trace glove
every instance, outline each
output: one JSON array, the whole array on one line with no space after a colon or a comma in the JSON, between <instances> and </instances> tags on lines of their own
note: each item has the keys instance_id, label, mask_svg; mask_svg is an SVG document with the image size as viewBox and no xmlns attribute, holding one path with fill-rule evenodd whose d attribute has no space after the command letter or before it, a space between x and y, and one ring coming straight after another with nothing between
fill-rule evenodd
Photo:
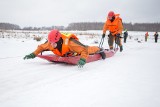
<instances>
[{"instance_id":1,"label":"glove","mask_svg":"<svg viewBox=\"0 0 160 107\"><path fill-rule=\"evenodd\" d=\"M105 34L102 34L102 38L105 38Z\"/></svg>"},{"instance_id":2,"label":"glove","mask_svg":"<svg viewBox=\"0 0 160 107\"><path fill-rule=\"evenodd\" d=\"M110 32L108 35L108 37L109 39L112 35Z\"/></svg>"},{"instance_id":3,"label":"glove","mask_svg":"<svg viewBox=\"0 0 160 107\"><path fill-rule=\"evenodd\" d=\"M119 33L115 35L117 36L116 37L120 38L121 37Z\"/></svg>"},{"instance_id":4,"label":"glove","mask_svg":"<svg viewBox=\"0 0 160 107\"><path fill-rule=\"evenodd\" d=\"M79 68L82 68L86 63L86 59L82 58L79 59L81 60L79 60L77 65L78 65Z\"/></svg>"},{"instance_id":5,"label":"glove","mask_svg":"<svg viewBox=\"0 0 160 107\"><path fill-rule=\"evenodd\" d=\"M36 57L37 56L33 53L32 53L28 55L27 55L23 58L24 60L27 59L32 59Z\"/></svg>"}]
</instances>

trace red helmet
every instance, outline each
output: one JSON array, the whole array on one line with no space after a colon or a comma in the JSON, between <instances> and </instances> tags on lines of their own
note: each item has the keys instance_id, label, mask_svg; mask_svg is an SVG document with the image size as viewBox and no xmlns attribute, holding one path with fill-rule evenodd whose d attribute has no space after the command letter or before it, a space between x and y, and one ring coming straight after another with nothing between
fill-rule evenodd
<instances>
[{"instance_id":1,"label":"red helmet","mask_svg":"<svg viewBox=\"0 0 160 107\"><path fill-rule=\"evenodd\" d=\"M48 35L48 41L52 43L52 42L56 43L54 42L58 42L61 36L60 32L57 30L52 30Z\"/></svg>"},{"instance_id":2,"label":"red helmet","mask_svg":"<svg viewBox=\"0 0 160 107\"><path fill-rule=\"evenodd\" d=\"M116 14L112 11L111 10L108 14L108 19L112 19L115 15Z\"/></svg>"}]
</instances>

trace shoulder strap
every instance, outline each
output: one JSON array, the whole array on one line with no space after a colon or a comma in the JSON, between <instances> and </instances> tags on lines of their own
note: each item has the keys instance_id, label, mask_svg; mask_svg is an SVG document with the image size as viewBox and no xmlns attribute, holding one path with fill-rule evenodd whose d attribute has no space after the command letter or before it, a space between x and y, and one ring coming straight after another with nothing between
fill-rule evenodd
<instances>
[{"instance_id":1,"label":"shoulder strap","mask_svg":"<svg viewBox=\"0 0 160 107\"><path fill-rule=\"evenodd\" d=\"M73 38L70 38L71 42L72 40L73 42L78 44L84 47L88 47L89 46L85 45L78 41Z\"/></svg>"}]
</instances>

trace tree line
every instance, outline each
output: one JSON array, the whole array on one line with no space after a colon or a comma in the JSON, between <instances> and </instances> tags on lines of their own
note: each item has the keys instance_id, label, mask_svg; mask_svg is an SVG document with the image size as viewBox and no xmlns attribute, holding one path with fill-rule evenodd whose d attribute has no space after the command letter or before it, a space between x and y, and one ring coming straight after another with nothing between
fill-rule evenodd
<instances>
[{"instance_id":1,"label":"tree line","mask_svg":"<svg viewBox=\"0 0 160 107\"><path fill-rule=\"evenodd\" d=\"M28 26L30 27L25 27L21 28L19 25L8 23L0 23L0 29L9 30L45 30L58 29L63 30L64 28L64 26L58 26L44 27L46 26L42 27L34 27Z\"/></svg>"},{"instance_id":2,"label":"tree line","mask_svg":"<svg viewBox=\"0 0 160 107\"><path fill-rule=\"evenodd\" d=\"M5 23L0 23L0 29L11 30L19 30L20 28L21 27L15 24Z\"/></svg>"},{"instance_id":3,"label":"tree line","mask_svg":"<svg viewBox=\"0 0 160 107\"><path fill-rule=\"evenodd\" d=\"M67 27L62 26L58 26L44 27L27 27L21 28L19 25L7 23L0 23L0 29L11 30L49 30L53 29L66 30L78 30L82 31L87 30L102 30L103 28L104 22L78 22L74 23L70 23ZM123 23L124 28L128 30L129 31L152 31L156 32L154 31L160 32L160 23L133 23L135 24L129 23Z\"/></svg>"}]
</instances>

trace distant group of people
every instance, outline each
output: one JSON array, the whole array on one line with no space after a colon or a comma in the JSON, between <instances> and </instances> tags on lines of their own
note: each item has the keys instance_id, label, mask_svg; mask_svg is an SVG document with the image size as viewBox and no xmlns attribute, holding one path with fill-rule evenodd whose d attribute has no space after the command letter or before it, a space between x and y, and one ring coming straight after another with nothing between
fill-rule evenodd
<instances>
[{"instance_id":1,"label":"distant group of people","mask_svg":"<svg viewBox=\"0 0 160 107\"><path fill-rule=\"evenodd\" d=\"M65 33L61 33L57 30L53 29L55 30L51 30L51 31L48 35L48 40L46 43L39 45L35 51L25 56L24 59L31 59L35 58L38 54L45 50L49 50L53 52L56 55L58 55L62 57L72 55L79 55L81 56L77 64L79 67L83 67L86 63L86 60L89 54L100 53L101 57L102 55L102 59L106 58L103 48L102 50L102 47L94 46L88 46L81 43L75 34ZM104 39L106 35L106 31L108 30L109 32L108 39L108 43L110 50L112 50L114 49L113 45L114 41L120 48L120 52L124 51L123 50L123 48L121 40L122 36L121 38L123 28L122 19L121 19L119 14L116 14L112 11L111 10L108 14L107 19L103 27L103 31L102 38ZM71 54L66 54L69 53Z\"/></svg>"},{"instance_id":2,"label":"distant group of people","mask_svg":"<svg viewBox=\"0 0 160 107\"><path fill-rule=\"evenodd\" d=\"M128 36L128 34L127 29L125 29L123 34L124 42L125 44ZM155 32L153 36L154 36L155 42L156 44L158 41L158 36L159 36L158 32ZM145 42L147 42L149 35L149 33L147 31L145 34Z\"/></svg>"},{"instance_id":3,"label":"distant group of people","mask_svg":"<svg viewBox=\"0 0 160 107\"><path fill-rule=\"evenodd\" d=\"M159 34L157 33L159 32L155 32L153 36L154 36L155 42L156 43L157 43ZM145 41L146 43L149 36L149 33L147 31L145 34Z\"/></svg>"}]
</instances>

